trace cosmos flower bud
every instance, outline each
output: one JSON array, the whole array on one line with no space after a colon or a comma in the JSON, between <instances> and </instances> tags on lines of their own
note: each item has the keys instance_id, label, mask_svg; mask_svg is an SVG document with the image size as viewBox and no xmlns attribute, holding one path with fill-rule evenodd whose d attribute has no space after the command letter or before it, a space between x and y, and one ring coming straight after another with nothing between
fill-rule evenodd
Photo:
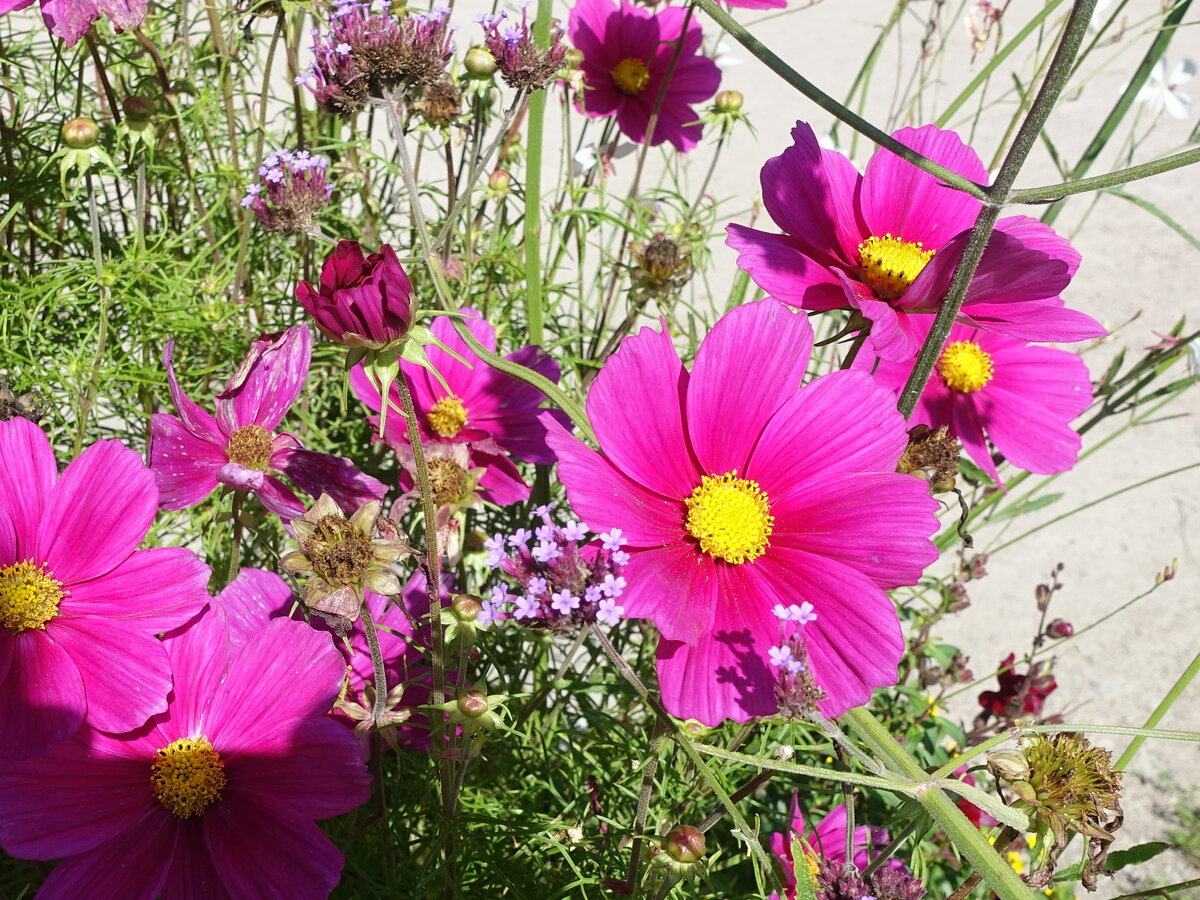
<instances>
[{"instance_id":1,"label":"cosmos flower bud","mask_svg":"<svg viewBox=\"0 0 1200 900\"><path fill-rule=\"evenodd\" d=\"M122 100L122 107L126 117L132 124L144 124L150 120L154 111L154 105L149 99L136 95L129 95Z\"/></svg>"},{"instance_id":2,"label":"cosmos flower bud","mask_svg":"<svg viewBox=\"0 0 1200 900\"><path fill-rule=\"evenodd\" d=\"M66 144L73 149L90 149L97 144L100 132L99 127L95 121L87 117L76 117L65 122L61 130L62 136Z\"/></svg>"},{"instance_id":3,"label":"cosmos flower bud","mask_svg":"<svg viewBox=\"0 0 1200 900\"><path fill-rule=\"evenodd\" d=\"M678 825L669 832L665 840L665 849L676 861L686 863L694 863L706 856L706 840L704 834L692 825Z\"/></svg>"},{"instance_id":4,"label":"cosmos flower bud","mask_svg":"<svg viewBox=\"0 0 1200 900\"><path fill-rule=\"evenodd\" d=\"M469 49L464 58L464 67L470 76L477 79L489 79L497 70L496 60L487 48L477 46Z\"/></svg>"},{"instance_id":5,"label":"cosmos flower bud","mask_svg":"<svg viewBox=\"0 0 1200 900\"><path fill-rule=\"evenodd\" d=\"M496 169L489 177L488 188L498 196L503 196L509 192L511 183L511 177L508 171L501 169Z\"/></svg>"},{"instance_id":6,"label":"cosmos flower bud","mask_svg":"<svg viewBox=\"0 0 1200 900\"><path fill-rule=\"evenodd\" d=\"M741 92L733 90L726 90L718 93L715 98L714 102L717 111L721 113L732 113L740 111L743 105L744 98Z\"/></svg>"},{"instance_id":7,"label":"cosmos flower bud","mask_svg":"<svg viewBox=\"0 0 1200 900\"><path fill-rule=\"evenodd\" d=\"M486 695L475 689L459 695L456 706L463 715L476 720L488 712L489 706Z\"/></svg>"}]
</instances>

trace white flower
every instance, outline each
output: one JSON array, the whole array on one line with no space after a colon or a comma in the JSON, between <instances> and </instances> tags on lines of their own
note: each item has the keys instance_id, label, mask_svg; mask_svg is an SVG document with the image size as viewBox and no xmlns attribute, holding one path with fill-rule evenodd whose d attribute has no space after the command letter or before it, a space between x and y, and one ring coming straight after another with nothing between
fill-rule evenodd
<instances>
[{"instance_id":1,"label":"white flower","mask_svg":"<svg viewBox=\"0 0 1200 900\"><path fill-rule=\"evenodd\" d=\"M1174 119L1185 120L1189 118L1191 113L1191 97L1177 90L1179 86L1188 82L1195 76L1197 68L1196 61L1186 58L1175 65L1167 76L1167 60L1163 56L1157 62L1151 72L1146 83L1137 94L1136 101L1145 105L1149 111L1155 115L1165 112Z\"/></svg>"}]
</instances>

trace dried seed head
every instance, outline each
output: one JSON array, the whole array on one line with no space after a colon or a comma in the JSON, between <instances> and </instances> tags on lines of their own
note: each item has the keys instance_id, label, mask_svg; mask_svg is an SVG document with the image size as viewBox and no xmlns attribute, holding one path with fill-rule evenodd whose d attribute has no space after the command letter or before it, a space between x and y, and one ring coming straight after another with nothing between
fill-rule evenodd
<instances>
[{"instance_id":1,"label":"dried seed head","mask_svg":"<svg viewBox=\"0 0 1200 900\"><path fill-rule=\"evenodd\" d=\"M924 425L915 425L909 432L909 443L898 463L897 471L906 474L912 474L927 480L933 493L943 493L954 489L961 448L960 440L949 435L946 425L933 430Z\"/></svg>"}]
</instances>

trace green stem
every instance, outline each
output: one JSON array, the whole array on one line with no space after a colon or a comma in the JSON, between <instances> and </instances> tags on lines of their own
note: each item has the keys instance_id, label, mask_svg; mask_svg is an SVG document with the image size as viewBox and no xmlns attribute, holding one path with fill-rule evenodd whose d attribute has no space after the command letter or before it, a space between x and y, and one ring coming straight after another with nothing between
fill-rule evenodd
<instances>
[{"instance_id":1,"label":"green stem","mask_svg":"<svg viewBox=\"0 0 1200 900\"><path fill-rule=\"evenodd\" d=\"M1200 653L1197 654L1163 699L1147 719L1144 726L1145 729L1153 729L1170 709L1200 672ZM1133 738L1119 758L1115 766L1117 770L1125 770L1147 738L1143 734Z\"/></svg>"},{"instance_id":2,"label":"green stem","mask_svg":"<svg viewBox=\"0 0 1200 900\"><path fill-rule=\"evenodd\" d=\"M240 517L245 495L243 491L235 490L232 495L231 521L232 525L232 543L230 559L226 579L226 586L234 581L238 576L240 569L241 546L243 533L243 529Z\"/></svg>"},{"instance_id":3,"label":"green stem","mask_svg":"<svg viewBox=\"0 0 1200 900\"><path fill-rule=\"evenodd\" d=\"M364 602L360 609L360 615L372 662L374 685L374 695L371 714L373 724L379 721L385 712L387 692L386 675L383 659L378 640L375 624L367 606Z\"/></svg>"},{"instance_id":4,"label":"green stem","mask_svg":"<svg viewBox=\"0 0 1200 900\"><path fill-rule=\"evenodd\" d=\"M749 50L764 64L810 100L878 145L894 153L923 171L932 175L950 186L982 201L989 198L984 187L938 164L901 143L871 123L856 114L808 81L752 35L712 0L694 0L694 5L710 16L730 35ZM1094 5L1093 0L1083 0L1090 5Z\"/></svg>"},{"instance_id":5,"label":"green stem","mask_svg":"<svg viewBox=\"0 0 1200 900\"><path fill-rule=\"evenodd\" d=\"M1033 203L1055 200L1070 195L1114 187L1200 162L1200 149L1192 149L1146 163L1114 171L1103 175L1046 186L1012 191L1007 200L1011 203Z\"/></svg>"},{"instance_id":6,"label":"green stem","mask_svg":"<svg viewBox=\"0 0 1200 900\"><path fill-rule=\"evenodd\" d=\"M73 455L77 456L81 453L91 412L96 400L99 384L99 375L103 364L107 341L108 321L108 309L111 298L111 289L105 284L104 267L98 211L91 173L85 175L86 184L90 234L97 289L101 295L98 313L97 342L92 368L84 395L81 399L75 438Z\"/></svg>"},{"instance_id":7,"label":"green stem","mask_svg":"<svg viewBox=\"0 0 1200 900\"><path fill-rule=\"evenodd\" d=\"M960 851L1002 900L1032 900L1034 895L1008 863L994 849L958 808L955 802L941 789L934 785L920 764L897 742L880 722L864 707L847 712L844 718L867 745L895 774L918 781L922 787L916 794L917 799L947 835L956 849Z\"/></svg>"},{"instance_id":8,"label":"green stem","mask_svg":"<svg viewBox=\"0 0 1200 900\"><path fill-rule=\"evenodd\" d=\"M541 217L542 167L546 91L537 91L529 97L524 221L523 226L523 238L525 258L525 299L526 325L531 345L543 345L543 290L541 264ZM553 0L539 0L534 27L534 38L538 46L544 49L548 45Z\"/></svg>"}]
</instances>

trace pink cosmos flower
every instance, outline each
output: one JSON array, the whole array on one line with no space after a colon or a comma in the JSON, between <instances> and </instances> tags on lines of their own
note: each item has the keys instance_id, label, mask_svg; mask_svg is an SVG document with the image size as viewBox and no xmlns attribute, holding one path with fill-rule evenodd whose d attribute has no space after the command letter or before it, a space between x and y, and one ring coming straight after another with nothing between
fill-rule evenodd
<instances>
[{"instance_id":1,"label":"pink cosmos flower","mask_svg":"<svg viewBox=\"0 0 1200 900\"><path fill-rule=\"evenodd\" d=\"M1002 483L988 446L988 441L1015 466L1042 475L1070 470L1077 461L1082 439L1069 425L1092 403L1092 387L1086 365L1077 354L1063 350L1037 346L967 326L955 325L936 367L910 419L910 424L925 424L935 428L945 424L961 441L969 457L998 483ZM873 374L878 382L898 393L907 380L913 360L902 362L879 360ZM913 334L920 345L933 322L930 316L917 323ZM875 361L867 354L858 356L854 366L871 372Z\"/></svg>"},{"instance_id":2,"label":"pink cosmos flower","mask_svg":"<svg viewBox=\"0 0 1200 900\"><path fill-rule=\"evenodd\" d=\"M469 349L447 317L438 317L430 327L436 338L470 364L469 368L435 345L428 346L429 361L445 380L449 392L429 370L417 364L401 360L401 372L409 386L423 442L468 445L470 467L487 469L477 485L482 497L501 506L526 500L531 492L510 457L544 465L554 462L554 455L546 445L546 428L538 420L543 395L536 389L488 366ZM528 346L507 355L505 359L524 365L557 382L559 365L537 346ZM359 364L351 373L351 386L361 401L377 413L381 407L379 390ZM496 349L496 331L475 309L463 308L469 332L490 352ZM402 458L410 453L406 427L402 415L388 415L384 439ZM389 392L393 409L400 409L400 393L394 385ZM378 431L378 415L368 417ZM567 421L561 413L554 414L557 421Z\"/></svg>"},{"instance_id":3,"label":"pink cosmos flower","mask_svg":"<svg viewBox=\"0 0 1200 900\"><path fill-rule=\"evenodd\" d=\"M666 86L651 142L654 147L668 140L682 153L696 146L703 130L692 104L703 102L714 95L720 83L720 71L712 60L699 54L703 36L699 22L694 17L683 31L687 13L682 7L669 6L654 13L623 0L618 8L608 0L577 0L569 16L569 39L585 56L580 67L584 77L583 110L591 118L614 116L624 135L641 144L646 140L648 125L676 51L675 43L682 38L682 50Z\"/></svg>"},{"instance_id":4,"label":"pink cosmos flower","mask_svg":"<svg viewBox=\"0 0 1200 900\"><path fill-rule=\"evenodd\" d=\"M51 34L64 40L66 48L73 46L102 14L107 15L117 31L136 28L145 17L147 5L146 0L40 0L42 17ZM0 14L27 8L34 0L0 0Z\"/></svg>"},{"instance_id":5,"label":"pink cosmos flower","mask_svg":"<svg viewBox=\"0 0 1200 900\"><path fill-rule=\"evenodd\" d=\"M383 498L387 487L358 470L348 459L305 449L294 435L274 432L298 398L307 377L311 355L311 337L306 325L298 325L283 333L255 340L249 353L215 401L216 419L196 404L179 388L173 364L173 342L168 342L164 355L170 392L179 415L152 414L151 460L165 509L181 509L200 503L222 483L237 490L255 492L264 506L286 522L306 511L303 503L273 472L285 474L294 484L315 497L328 492L345 512L351 513L370 500Z\"/></svg>"},{"instance_id":6,"label":"pink cosmos flower","mask_svg":"<svg viewBox=\"0 0 1200 900\"><path fill-rule=\"evenodd\" d=\"M50 874L37 895L45 900L130 900L261 897L325 898L337 883L343 862L341 855L313 821L348 812L369 798L369 778L352 733L326 715L338 694L344 662L327 635L290 620L273 621L232 654L223 615L212 611L181 636L165 640L175 681L166 711L135 732L114 736L85 727L46 756L0 770L0 843L11 856L34 859L66 858Z\"/></svg>"},{"instance_id":7,"label":"pink cosmos flower","mask_svg":"<svg viewBox=\"0 0 1200 900\"><path fill-rule=\"evenodd\" d=\"M798 802L798 795L793 793L790 808L790 827L788 833L771 833L770 847L782 870L787 898L794 898L796 881L794 874L796 862L792 854L792 839L799 835L813 851L838 866L846 862L847 809L844 803L832 808L810 833L805 833L806 824ZM859 826L854 829L853 836L854 855L852 861L861 871L870 861L869 850L882 850L890 842L888 830L879 827ZM901 861L891 858L885 865L890 868L905 869ZM815 859L808 864L815 869Z\"/></svg>"},{"instance_id":8,"label":"pink cosmos flower","mask_svg":"<svg viewBox=\"0 0 1200 900\"><path fill-rule=\"evenodd\" d=\"M938 554L928 538L937 526L935 502L921 482L893 471L906 443L905 425L890 394L861 372L834 372L799 389L814 341L808 320L772 299L737 307L718 322L700 345L691 373L684 368L668 333L645 329L624 341L593 383L586 406L601 450L598 454L548 420L550 442L573 509L584 521L620 528L629 557L621 599L628 617L651 618L662 635L656 656L663 700L671 714L709 724L775 714L780 624L772 608L810 602L815 617L804 628L810 674L825 695L819 709L830 717L868 701L872 688L894 683L904 641L887 588L914 583Z\"/></svg>"},{"instance_id":9,"label":"pink cosmos flower","mask_svg":"<svg viewBox=\"0 0 1200 900\"><path fill-rule=\"evenodd\" d=\"M206 603L209 569L190 551L179 548L138 549L153 520L159 499L153 476L136 453L116 441L99 441L86 449L59 476L51 445L43 432L27 419L0 421L0 718L0 758L19 759L42 753L77 729L83 721L108 732L130 730L165 709L171 678L167 655L156 635L180 626L198 614Z\"/></svg>"},{"instance_id":10,"label":"pink cosmos flower","mask_svg":"<svg viewBox=\"0 0 1200 900\"><path fill-rule=\"evenodd\" d=\"M799 121L792 132L794 145L766 164L761 174L764 206L784 234L771 234L731 223L726 243L739 252L738 265L774 298L807 310L857 309L870 323L870 341L879 355L890 360L908 359L916 352L918 322L939 308L981 206L980 201L945 186L889 151L878 149L861 176L846 157L820 147L810 126ZM1079 256L1067 240L1031 217L1013 216L999 220L968 291L958 321L1012 337L1032 341L1074 341L1104 335L1107 331L1088 315L1065 308L1059 296L1078 268ZM892 137L976 183L988 181L981 159L955 133L928 126L898 130Z\"/></svg>"},{"instance_id":11,"label":"pink cosmos flower","mask_svg":"<svg viewBox=\"0 0 1200 900\"><path fill-rule=\"evenodd\" d=\"M340 241L324 263L318 289L302 281L296 288L296 299L313 318L318 330L333 341L349 346L377 350L404 338L412 324L416 309L412 286L392 247L386 244L376 253L366 256L356 241Z\"/></svg>"}]
</instances>

